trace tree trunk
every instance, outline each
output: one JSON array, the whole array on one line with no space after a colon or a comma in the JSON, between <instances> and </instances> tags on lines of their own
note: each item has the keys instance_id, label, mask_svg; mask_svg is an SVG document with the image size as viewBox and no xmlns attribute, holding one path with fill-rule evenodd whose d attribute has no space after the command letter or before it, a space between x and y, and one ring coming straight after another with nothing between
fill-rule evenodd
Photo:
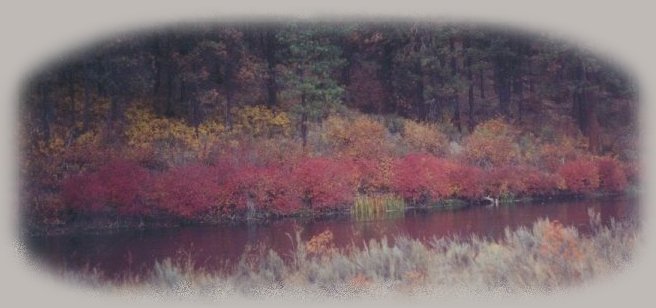
<instances>
[{"instance_id":1,"label":"tree trunk","mask_svg":"<svg viewBox=\"0 0 656 308\"><path fill-rule=\"evenodd\" d=\"M233 104L233 91L229 89L226 93L225 115L225 121L227 130L230 131L232 130L233 124L232 116L231 111Z\"/></svg>"},{"instance_id":2,"label":"tree trunk","mask_svg":"<svg viewBox=\"0 0 656 308\"><path fill-rule=\"evenodd\" d=\"M155 82L153 90L155 99L154 102L154 109L156 113L168 116L173 116L174 112L172 107L174 98L173 96L174 92L173 87L175 78L177 78L173 68L173 63L171 57L171 50L169 33L165 35L157 40L155 52Z\"/></svg>"},{"instance_id":3,"label":"tree trunk","mask_svg":"<svg viewBox=\"0 0 656 308\"><path fill-rule=\"evenodd\" d=\"M84 87L84 93L83 116L83 132L87 132L89 129L90 123L89 125L90 120L91 102L92 98L91 93L92 84L91 79L91 74L89 64L85 62L84 67L84 79L83 83Z\"/></svg>"},{"instance_id":4,"label":"tree trunk","mask_svg":"<svg viewBox=\"0 0 656 308\"><path fill-rule=\"evenodd\" d=\"M458 87L454 87L454 92L451 98L454 109L453 121L459 133L462 133L461 118L461 112L459 99ZM456 79L458 72L457 61L457 57L455 47L455 38L451 38L449 41L450 45L451 61L450 65L451 67L451 73L454 79Z\"/></svg>"},{"instance_id":5,"label":"tree trunk","mask_svg":"<svg viewBox=\"0 0 656 308\"><path fill-rule=\"evenodd\" d=\"M479 85L480 97L481 99L485 99L485 95L484 78L484 72L483 68L480 68L479 71L479 80L480 84Z\"/></svg>"},{"instance_id":6,"label":"tree trunk","mask_svg":"<svg viewBox=\"0 0 656 308\"><path fill-rule=\"evenodd\" d=\"M224 79L224 90L226 94L225 115L225 119L226 127L228 131L232 130L233 125L232 118L231 110L233 106L234 89L233 74L233 65L229 59L226 64Z\"/></svg>"},{"instance_id":7,"label":"tree trunk","mask_svg":"<svg viewBox=\"0 0 656 308\"><path fill-rule=\"evenodd\" d=\"M42 81L39 85L40 98L39 98L41 106L41 128L45 141L49 142L51 138L51 123L53 115L54 110L52 105L49 100L49 87L46 81Z\"/></svg>"},{"instance_id":8,"label":"tree trunk","mask_svg":"<svg viewBox=\"0 0 656 308\"><path fill-rule=\"evenodd\" d=\"M72 130L72 135L74 138L78 136L77 121L77 114L75 98L76 91L75 90L75 73L72 67L68 72L68 93L70 104L70 118Z\"/></svg>"},{"instance_id":9,"label":"tree trunk","mask_svg":"<svg viewBox=\"0 0 656 308\"><path fill-rule=\"evenodd\" d=\"M586 96L585 113L587 120L588 125L587 127L587 131L589 147L590 152L595 153L599 153L600 145L600 128L597 115L597 94L593 91L587 91Z\"/></svg>"},{"instance_id":10,"label":"tree trunk","mask_svg":"<svg viewBox=\"0 0 656 308\"><path fill-rule=\"evenodd\" d=\"M118 97L120 95L113 93L110 98L110 105L109 114L107 118L107 126L108 130L109 140L112 143L117 141L117 133L120 128L119 118L122 113L122 105L123 107L122 98Z\"/></svg>"},{"instance_id":11,"label":"tree trunk","mask_svg":"<svg viewBox=\"0 0 656 308\"><path fill-rule=\"evenodd\" d=\"M418 59L415 63L415 70L416 76L415 85L415 102L417 117L427 121L428 113L428 107L425 103L424 96L424 92L423 73L420 60Z\"/></svg>"},{"instance_id":12,"label":"tree trunk","mask_svg":"<svg viewBox=\"0 0 656 308\"><path fill-rule=\"evenodd\" d=\"M472 70L471 65L471 56L467 55L465 58L466 74L468 82L468 127L470 132L472 131L475 125L474 120L474 83ZM466 46L469 47L468 41L465 41Z\"/></svg>"},{"instance_id":13,"label":"tree trunk","mask_svg":"<svg viewBox=\"0 0 656 308\"><path fill-rule=\"evenodd\" d=\"M474 91L473 80L470 79L470 81L468 93L468 121L469 131L472 132L474 128L475 124L474 117Z\"/></svg>"},{"instance_id":14,"label":"tree trunk","mask_svg":"<svg viewBox=\"0 0 656 308\"><path fill-rule=\"evenodd\" d=\"M396 114L399 112L398 107L394 100L394 91L392 79L393 63L393 48L390 43L384 45L383 49L383 53L381 67L381 80L383 85L385 105L387 107L387 111L392 112Z\"/></svg>"},{"instance_id":15,"label":"tree trunk","mask_svg":"<svg viewBox=\"0 0 656 308\"><path fill-rule=\"evenodd\" d=\"M523 102L524 98L523 93L524 95L524 89L523 80L521 76L518 76L514 79L513 84L513 91L515 92L515 96L517 101L518 113L517 117L521 122L522 118L524 109Z\"/></svg>"},{"instance_id":16,"label":"tree trunk","mask_svg":"<svg viewBox=\"0 0 656 308\"><path fill-rule=\"evenodd\" d=\"M302 144L303 148L305 148L307 144L308 126L308 118L307 113L306 98L305 93L301 93L301 105L303 110L301 116L301 126Z\"/></svg>"},{"instance_id":17,"label":"tree trunk","mask_svg":"<svg viewBox=\"0 0 656 308\"><path fill-rule=\"evenodd\" d=\"M174 85L174 78L178 78L170 69L166 75L166 86L164 91L165 95L164 100L160 103L164 103L164 114L169 117L175 115L173 108L174 94L173 83ZM180 83L183 83L182 79Z\"/></svg>"},{"instance_id":18,"label":"tree trunk","mask_svg":"<svg viewBox=\"0 0 656 308\"><path fill-rule=\"evenodd\" d=\"M267 31L265 35L265 57L267 62L268 76L266 81L267 89L267 105L271 108L277 105L277 85L276 80L277 76L276 69L276 61L275 57L277 46L275 32L271 31Z\"/></svg>"},{"instance_id":19,"label":"tree trunk","mask_svg":"<svg viewBox=\"0 0 656 308\"><path fill-rule=\"evenodd\" d=\"M596 88L591 87L589 80L594 78L590 78L593 74L586 71L584 64L581 58L579 64L576 70L576 79L578 79L578 87L573 96L573 107L574 115L581 130L587 138L590 152L594 153L598 153L600 144L600 127L597 115L597 104L598 96Z\"/></svg>"},{"instance_id":20,"label":"tree trunk","mask_svg":"<svg viewBox=\"0 0 656 308\"><path fill-rule=\"evenodd\" d=\"M500 63L496 63L495 68L495 87L498 98L499 104L499 111L502 115L506 117L510 115L511 87L511 81L508 69L505 69L506 63L500 61Z\"/></svg>"},{"instance_id":21,"label":"tree trunk","mask_svg":"<svg viewBox=\"0 0 656 308\"><path fill-rule=\"evenodd\" d=\"M98 78L96 78L96 92L99 96L103 96L107 94L105 90L106 90L104 85L103 85L105 69L104 64L101 57L97 55L95 63L96 69L95 71L97 72Z\"/></svg>"},{"instance_id":22,"label":"tree trunk","mask_svg":"<svg viewBox=\"0 0 656 308\"><path fill-rule=\"evenodd\" d=\"M345 61L345 65L341 68L340 81L344 88L347 88L350 83L351 79L351 69L353 65L354 48L344 39L342 42L343 57Z\"/></svg>"}]
</instances>

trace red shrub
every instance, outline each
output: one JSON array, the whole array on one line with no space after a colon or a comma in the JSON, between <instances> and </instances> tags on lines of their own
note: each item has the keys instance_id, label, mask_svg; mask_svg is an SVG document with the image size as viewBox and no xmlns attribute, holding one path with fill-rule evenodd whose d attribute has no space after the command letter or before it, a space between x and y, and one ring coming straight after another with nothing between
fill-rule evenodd
<instances>
[{"instance_id":1,"label":"red shrub","mask_svg":"<svg viewBox=\"0 0 656 308\"><path fill-rule=\"evenodd\" d=\"M598 169L599 175L599 187L606 191L616 192L623 191L627 187L628 183L622 164L617 160L611 157L601 157L596 160L596 165Z\"/></svg>"},{"instance_id":2,"label":"red shrub","mask_svg":"<svg viewBox=\"0 0 656 308\"><path fill-rule=\"evenodd\" d=\"M599 175L597 166L593 161L584 159L578 159L578 160L567 162L559 169L558 173L563 179L568 190L575 193L584 193L593 191L599 187Z\"/></svg>"},{"instance_id":3,"label":"red shrub","mask_svg":"<svg viewBox=\"0 0 656 308\"><path fill-rule=\"evenodd\" d=\"M420 203L438 199L450 195L451 191L449 187L449 179L448 175L453 165L444 160L428 154L411 154L395 161L393 165L393 173L391 183L393 190L404 198L410 200L415 203Z\"/></svg>"},{"instance_id":4,"label":"red shrub","mask_svg":"<svg viewBox=\"0 0 656 308\"><path fill-rule=\"evenodd\" d=\"M210 167L199 165L188 165L171 169L161 174L155 179L153 195L155 201L157 205L170 213L180 217L189 219L208 212L219 204L220 192L220 188L215 175Z\"/></svg>"},{"instance_id":5,"label":"red shrub","mask_svg":"<svg viewBox=\"0 0 656 308\"><path fill-rule=\"evenodd\" d=\"M487 172L484 177L484 185L486 193L496 197L512 195L522 195L526 190L526 185L523 181L522 175L523 169L513 166L506 166L492 169Z\"/></svg>"},{"instance_id":6,"label":"red shrub","mask_svg":"<svg viewBox=\"0 0 656 308\"><path fill-rule=\"evenodd\" d=\"M301 207L301 199L290 176L290 168L282 165L273 165L264 167L251 167L240 170L236 176L238 183L239 197L238 202L240 208L247 208L251 205L253 209L259 210L263 210L278 214L289 214L297 212Z\"/></svg>"},{"instance_id":7,"label":"red shrub","mask_svg":"<svg viewBox=\"0 0 656 308\"><path fill-rule=\"evenodd\" d=\"M546 196L554 194L559 189L560 185L560 178L556 175L543 172L536 169L528 167L525 167L521 169L522 175L522 181L524 184L524 189L523 194L530 196Z\"/></svg>"},{"instance_id":8,"label":"red shrub","mask_svg":"<svg viewBox=\"0 0 656 308\"><path fill-rule=\"evenodd\" d=\"M62 192L64 201L73 208L85 212L99 212L105 208L105 197L107 189L102 183L99 176L94 173L87 173L85 174L75 175L68 178L62 183Z\"/></svg>"},{"instance_id":9,"label":"red shrub","mask_svg":"<svg viewBox=\"0 0 656 308\"><path fill-rule=\"evenodd\" d=\"M294 167L291 175L293 183L296 188L303 203L307 206L313 209L317 209L334 208L352 203L355 192L355 184L354 167L351 163L344 161L337 161L327 158L320 157L316 158L310 158L303 160Z\"/></svg>"},{"instance_id":10,"label":"red shrub","mask_svg":"<svg viewBox=\"0 0 656 308\"><path fill-rule=\"evenodd\" d=\"M386 191L389 189L391 183L393 159L386 156L375 159L357 159L353 161L355 168L355 174L357 190L362 193L367 194L373 194Z\"/></svg>"},{"instance_id":11,"label":"red shrub","mask_svg":"<svg viewBox=\"0 0 656 308\"><path fill-rule=\"evenodd\" d=\"M241 163L229 158L216 162L208 171L212 176L212 180L215 181L216 186L213 193L216 198L217 209L225 214L229 214L236 209L240 209L244 208L244 203L240 201L240 189L244 184L243 175L242 170L248 170L249 166L239 164ZM236 165L240 167L235 167Z\"/></svg>"},{"instance_id":12,"label":"red shrub","mask_svg":"<svg viewBox=\"0 0 656 308\"><path fill-rule=\"evenodd\" d=\"M145 195L149 187L151 178L149 172L134 162L122 160L114 160L100 167L97 171L71 177L63 183L63 195L65 200L74 207L83 211L98 212L108 209L113 209L120 214L127 215L147 214L150 209L146 207Z\"/></svg>"},{"instance_id":13,"label":"red shrub","mask_svg":"<svg viewBox=\"0 0 656 308\"><path fill-rule=\"evenodd\" d=\"M448 179L450 190L450 194L453 196L468 199L477 199L483 196L484 192L482 184L483 176L483 172L480 168L476 167L453 164L453 167L448 169Z\"/></svg>"}]
</instances>

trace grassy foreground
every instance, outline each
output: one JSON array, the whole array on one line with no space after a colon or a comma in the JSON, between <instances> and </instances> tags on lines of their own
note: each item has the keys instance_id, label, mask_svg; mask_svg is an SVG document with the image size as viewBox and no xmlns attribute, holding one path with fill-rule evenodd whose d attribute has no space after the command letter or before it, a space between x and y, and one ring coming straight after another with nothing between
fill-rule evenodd
<instances>
[{"instance_id":1,"label":"grassy foreground","mask_svg":"<svg viewBox=\"0 0 656 308\"><path fill-rule=\"evenodd\" d=\"M117 280L104 279L102 274L94 271L65 273L66 279L77 284L94 286L115 293L137 293L173 296L207 296L218 299L234 296L242 296L258 298L274 296L303 296L313 295L345 298L375 296L382 294L405 294L454 295L453 290L469 293L501 292L511 294L529 292L548 292L583 283L616 272L629 264L638 235L636 222L612 222L607 225L601 225L599 214L590 212L591 232L583 234L571 227L565 227L558 222L540 218L531 227L507 230L503 238L496 240L473 237L465 239L437 238L425 242L403 237L395 238L393 245L385 239L340 250L334 247L331 233L327 231L304 242L298 234L289 238L295 242L295 250L282 257L275 252L262 247L245 252L239 264L226 273L214 273L195 266L190 259L181 261L166 260L155 264L150 273Z\"/></svg>"}]
</instances>

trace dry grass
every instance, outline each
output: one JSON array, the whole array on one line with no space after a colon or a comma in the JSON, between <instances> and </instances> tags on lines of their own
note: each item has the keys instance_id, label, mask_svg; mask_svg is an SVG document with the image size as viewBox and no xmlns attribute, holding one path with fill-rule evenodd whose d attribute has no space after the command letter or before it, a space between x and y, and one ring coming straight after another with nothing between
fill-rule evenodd
<instances>
[{"instance_id":1,"label":"dry grass","mask_svg":"<svg viewBox=\"0 0 656 308\"><path fill-rule=\"evenodd\" d=\"M299 234L290 238L296 244L289 263L275 252L262 247L246 254L231 273L212 273L196 267L190 262L175 263L168 260L156 264L150 275L117 282L103 282L92 272L73 274L66 276L74 281L120 292L142 291L177 296L190 296L207 295L214 298L222 298L237 295L259 298L272 296L320 294L338 298L403 293L454 294L447 290L465 290L469 292L490 292L512 294L539 291L548 292L583 283L618 271L630 262L637 236L637 226L632 223L615 223L600 225L597 213L591 213L591 233L583 235L575 229L547 219L537 220L532 227L506 231L505 236L498 240L483 239L475 236L467 239L437 238L424 242L404 237L396 238L393 245L385 238L380 241L371 240L367 245L340 250L334 249L331 232L325 232L306 242L302 241Z\"/></svg>"}]
</instances>

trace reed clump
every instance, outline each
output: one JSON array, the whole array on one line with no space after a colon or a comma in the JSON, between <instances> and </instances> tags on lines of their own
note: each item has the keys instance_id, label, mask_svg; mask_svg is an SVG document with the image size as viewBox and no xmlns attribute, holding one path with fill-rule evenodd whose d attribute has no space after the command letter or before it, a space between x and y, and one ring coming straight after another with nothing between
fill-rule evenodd
<instances>
[{"instance_id":1,"label":"reed clump","mask_svg":"<svg viewBox=\"0 0 656 308\"><path fill-rule=\"evenodd\" d=\"M356 196L352 209L352 213L357 220L368 220L388 216L395 216L399 215L402 216L406 208L406 202L400 197L393 194L382 194L380 195L360 195Z\"/></svg>"}]
</instances>

